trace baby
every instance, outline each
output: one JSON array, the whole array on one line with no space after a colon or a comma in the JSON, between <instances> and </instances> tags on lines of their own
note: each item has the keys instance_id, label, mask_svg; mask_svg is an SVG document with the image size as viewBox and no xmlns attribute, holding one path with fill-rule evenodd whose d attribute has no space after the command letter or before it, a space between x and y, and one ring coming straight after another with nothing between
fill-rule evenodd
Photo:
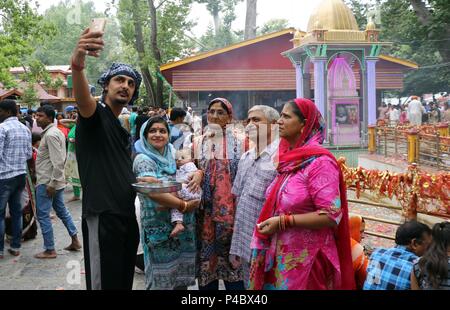
<instances>
[{"instance_id":1,"label":"baby","mask_svg":"<svg viewBox=\"0 0 450 310\"><path fill-rule=\"evenodd\" d=\"M191 156L191 149L183 149L176 152L176 161L177 165L176 180L183 183L182 188L178 193L178 197L183 200L187 201L192 200L197 200L201 199L201 192L195 193L191 192L187 187L187 183L190 176L194 174L198 169L192 161ZM173 225L174 223L174 228L171 233L169 237L176 237L180 233L184 231L183 218L183 214L175 209L171 209L171 221Z\"/></svg>"}]
</instances>

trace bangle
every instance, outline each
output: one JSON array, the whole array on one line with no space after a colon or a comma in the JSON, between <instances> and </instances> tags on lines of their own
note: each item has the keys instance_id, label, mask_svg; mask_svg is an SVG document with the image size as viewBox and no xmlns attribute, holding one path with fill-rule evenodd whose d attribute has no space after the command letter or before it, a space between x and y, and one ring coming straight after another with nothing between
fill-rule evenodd
<instances>
[{"instance_id":1,"label":"bangle","mask_svg":"<svg viewBox=\"0 0 450 310\"><path fill-rule=\"evenodd\" d=\"M184 202L184 206L183 213L186 212L186 211L188 207L188 205L186 201L182 201Z\"/></svg>"},{"instance_id":2,"label":"bangle","mask_svg":"<svg viewBox=\"0 0 450 310\"><path fill-rule=\"evenodd\" d=\"M278 230L281 231L281 215L277 216L279 217L278 222Z\"/></svg>"},{"instance_id":3,"label":"bangle","mask_svg":"<svg viewBox=\"0 0 450 310\"><path fill-rule=\"evenodd\" d=\"M84 71L82 70L86 67L78 65L74 63L73 58L71 60L71 69L77 71Z\"/></svg>"},{"instance_id":4,"label":"bangle","mask_svg":"<svg viewBox=\"0 0 450 310\"><path fill-rule=\"evenodd\" d=\"M180 199L178 211L180 211L181 213L185 213L184 212L186 208L186 202Z\"/></svg>"}]
</instances>

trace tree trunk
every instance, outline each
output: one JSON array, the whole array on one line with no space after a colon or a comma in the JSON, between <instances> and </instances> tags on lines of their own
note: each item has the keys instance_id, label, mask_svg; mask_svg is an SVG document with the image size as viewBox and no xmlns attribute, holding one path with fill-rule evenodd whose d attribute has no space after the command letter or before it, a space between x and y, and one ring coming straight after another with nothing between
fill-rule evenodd
<instances>
[{"instance_id":1,"label":"tree trunk","mask_svg":"<svg viewBox=\"0 0 450 310\"><path fill-rule=\"evenodd\" d=\"M155 70L157 74L156 81L156 104L159 108L163 106L163 81L161 77L162 75L159 66L162 64L161 53L158 46L157 37L157 14L155 5L153 0L148 0L150 17L151 18L150 22L151 38L151 47L154 59L156 63L155 66Z\"/></svg>"},{"instance_id":2,"label":"tree trunk","mask_svg":"<svg viewBox=\"0 0 450 310\"><path fill-rule=\"evenodd\" d=\"M409 0L421 24L426 27L429 27L432 22L432 15L426 5L424 1L420 0ZM444 63L450 62L450 51L448 48L448 41L443 41L436 43L436 47L440 54L442 58ZM440 33L439 37L446 38L450 38L450 30L448 26L442 36ZM428 38L435 38L436 34L430 31Z\"/></svg>"},{"instance_id":3,"label":"tree trunk","mask_svg":"<svg viewBox=\"0 0 450 310\"><path fill-rule=\"evenodd\" d=\"M245 25L244 40L247 40L252 39L256 37L256 29L257 7L257 0L247 0L246 18Z\"/></svg>"},{"instance_id":4,"label":"tree trunk","mask_svg":"<svg viewBox=\"0 0 450 310\"><path fill-rule=\"evenodd\" d=\"M214 26L215 34L218 37L221 24L220 26L220 19L218 10L215 10L211 12L213 17L214 22Z\"/></svg>"},{"instance_id":5,"label":"tree trunk","mask_svg":"<svg viewBox=\"0 0 450 310\"><path fill-rule=\"evenodd\" d=\"M132 12L134 24L135 32L135 46L138 53L138 57L139 65L143 78L144 86L145 86L150 105L155 107L155 92L153 80L149 69L145 62L146 55L145 51L143 35L142 26L142 21L139 17L139 12L137 12L138 6L138 0L133 0L133 7Z\"/></svg>"}]
</instances>

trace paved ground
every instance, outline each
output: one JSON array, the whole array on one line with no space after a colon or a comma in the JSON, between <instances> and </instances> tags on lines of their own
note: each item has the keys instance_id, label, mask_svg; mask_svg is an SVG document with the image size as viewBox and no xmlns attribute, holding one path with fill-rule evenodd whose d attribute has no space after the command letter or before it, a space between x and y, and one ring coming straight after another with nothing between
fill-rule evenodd
<instances>
[{"instance_id":1,"label":"paved ground","mask_svg":"<svg viewBox=\"0 0 450 310\"><path fill-rule=\"evenodd\" d=\"M4 259L0 261L0 290L7 290L27 289L32 290L85 290L85 281L83 251L73 252L65 251L64 248L70 243L70 239L66 229L59 219L55 218L53 222L56 249L58 256L56 259L46 259L42 260L34 258L33 255L43 250L43 241L39 227L36 239L27 241L22 243L21 254L19 257L13 257L7 252L8 244L5 244L5 252ZM71 213L76 226L80 233L79 238L82 243L81 232L81 201L65 204ZM144 289L144 275L135 273L134 289ZM65 194L66 200L73 196L69 188Z\"/></svg>"},{"instance_id":2,"label":"paved ground","mask_svg":"<svg viewBox=\"0 0 450 310\"><path fill-rule=\"evenodd\" d=\"M56 249L59 256L55 259L40 260L34 258L33 255L43 250L43 240L39 228L36 239L22 243L21 255L18 257L13 257L6 250L9 244L5 244L5 256L3 260L0 260L0 290L63 290L85 290L85 278L84 269L83 252L70 252L63 249L70 243L70 239L64 225L57 217L53 221ZM401 216L397 213L390 210L354 204L350 204L350 211L356 213L394 220L401 220ZM396 226L367 221L367 229L388 235L395 235ZM81 232L81 202L77 201L66 205L71 213L77 228ZM368 236L363 240L363 244L367 244L371 247L388 246L392 246L394 241ZM143 274L135 273L133 289L140 290L144 289L144 278ZM65 194L66 201L72 196L72 192L68 189ZM188 289L197 289L196 285ZM219 288L224 289L222 282ZM80 242L82 240L80 232Z\"/></svg>"}]
</instances>

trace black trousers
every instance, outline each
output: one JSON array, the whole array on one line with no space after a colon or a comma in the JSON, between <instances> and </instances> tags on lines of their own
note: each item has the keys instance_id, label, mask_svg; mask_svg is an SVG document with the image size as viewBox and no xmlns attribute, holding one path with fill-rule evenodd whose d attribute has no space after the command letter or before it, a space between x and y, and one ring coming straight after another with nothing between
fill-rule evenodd
<instances>
[{"instance_id":1,"label":"black trousers","mask_svg":"<svg viewBox=\"0 0 450 310\"><path fill-rule=\"evenodd\" d=\"M135 217L126 217L110 214L100 214L82 219L82 226L84 255L86 278L86 288L89 290L131 290L133 285L134 273L137 249L139 242L139 228Z\"/></svg>"}]
</instances>

